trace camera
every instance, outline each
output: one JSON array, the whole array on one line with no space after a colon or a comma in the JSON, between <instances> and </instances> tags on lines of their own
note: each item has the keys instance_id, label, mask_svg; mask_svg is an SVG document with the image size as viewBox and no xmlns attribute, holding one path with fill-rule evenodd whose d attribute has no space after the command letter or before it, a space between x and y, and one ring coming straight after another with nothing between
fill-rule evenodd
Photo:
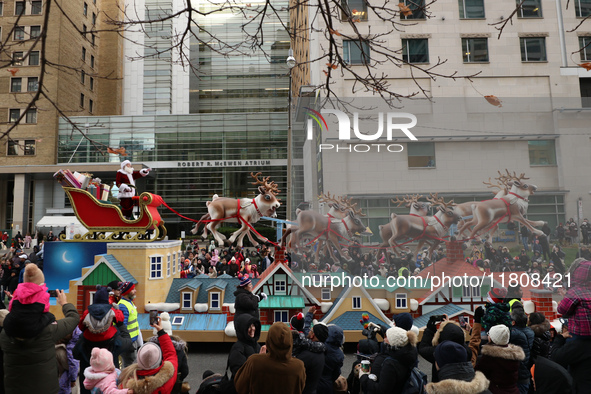
<instances>
[{"instance_id":1,"label":"camera","mask_svg":"<svg viewBox=\"0 0 591 394\"><path fill-rule=\"evenodd\" d=\"M157 323L158 321L158 312L156 311L150 311L149 314L149 321L150 325L153 325Z\"/></svg>"},{"instance_id":2,"label":"camera","mask_svg":"<svg viewBox=\"0 0 591 394\"><path fill-rule=\"evenodd\" d=\"M57 290L48 290L48 292L51 298L52 297L57 297Z\"/></svg>"},{"instance_id":3,"label":"camera","mask_svg":"<svg viewBox=\"0 0 591 394\"><path fill-rule=\"evenodd\" d=\"M429 318L436 322L438 322L442 321L447 317L444 315L434 315Z\"/></svg>"}]
</instances>

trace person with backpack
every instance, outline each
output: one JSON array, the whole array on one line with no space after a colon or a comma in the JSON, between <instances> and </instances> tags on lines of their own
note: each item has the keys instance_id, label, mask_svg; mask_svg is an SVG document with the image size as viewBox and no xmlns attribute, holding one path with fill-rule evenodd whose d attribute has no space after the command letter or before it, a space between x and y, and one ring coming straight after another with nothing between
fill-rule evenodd
<instances>
[{"instance_id":1,"label":"person with backpack","mask_svg":"<svg viewBox=\"0 0 591 394\"><path fill-rule=\"evenodd\" d=\"M386 332L386 337L383 342L387 344L387 356L382 363L379 375L369 374L360 369L359 371L361 388L365 394L405 394L409 392L409 381L418 359L417 344L417 336L411 331L406 331L399 327L391 327ZM417 387L417 389L422 389L422 387Z\"/></svg>"},{"instance_id":2,"label":"person with backpack","mask_svg":"<svg viewBox=\"0 0 591 394\"><path fill-rule=\"evenodd\" d=\"M431 394L455 394L459 393L466 394L481 394L492 393L487 389L490 383L483 373L475 370L467 356L463 346L452 341L446 340L439 344L436 348L434 354L436 367L438 372L439 382L428 383L425 388L426 393Z\"/></svg>"}]
</instances>

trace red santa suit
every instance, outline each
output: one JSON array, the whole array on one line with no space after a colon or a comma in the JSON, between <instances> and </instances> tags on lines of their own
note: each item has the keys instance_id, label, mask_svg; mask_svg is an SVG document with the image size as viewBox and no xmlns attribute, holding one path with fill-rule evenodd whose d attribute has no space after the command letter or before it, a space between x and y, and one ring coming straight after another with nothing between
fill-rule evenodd
<instances>
[{"instance_id":1,"label":"red santa suit","mask_svg":"<svg viewBox=\"0 0 591 394\"><path fill-rule=\"evenodd\" d=\"M127 218L131 218L134 204L132 197L136 196L135 183L135 179L147 176L149 173L149 169L143 169L139 171L134 171L131 173L126 172L125 168L127 164L131 164L130 160L126 160L121 163L121 169L116 172L116 184L119 188L119 192L118 196L122 210L122 214Z\"/></svg>"}]
</instances>

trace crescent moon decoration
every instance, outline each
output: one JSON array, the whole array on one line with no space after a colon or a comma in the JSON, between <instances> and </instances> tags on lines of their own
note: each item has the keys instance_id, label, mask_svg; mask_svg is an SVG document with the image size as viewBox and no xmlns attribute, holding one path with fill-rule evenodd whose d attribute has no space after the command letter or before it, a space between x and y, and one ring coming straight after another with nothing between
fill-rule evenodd
<instances>
[{"instance_id":1,"label":"crescent moon decoration","mask_svg":"<svg viewBox=\"0 0 591 394\"><path fill-rule=\"evenodd\" d=\"M70 263L74 262L72 260L68 260L66 257L67 251L64 251L63 255L62 256L63 261L66 263Z\"/></svg>"}]
</instances>

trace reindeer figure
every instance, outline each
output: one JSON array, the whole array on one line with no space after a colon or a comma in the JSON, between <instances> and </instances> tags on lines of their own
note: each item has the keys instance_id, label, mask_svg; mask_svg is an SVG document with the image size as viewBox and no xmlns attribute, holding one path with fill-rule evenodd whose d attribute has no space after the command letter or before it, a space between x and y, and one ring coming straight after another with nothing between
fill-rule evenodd
<instances>
[{"instance_id":1,"label":"reindeer figure","mask_svg":"<svg viewBox=\"0 0 591 394\"><path fill-rule=\"evenodd\" d=\"M459 217L453 210L454 205L453 200L449 202L445 202L442 196L440 199L437 194L430 194L428 200L434 205L440 206L437 212L434 216L421 217L414 215L400 215L392 214L392 219L390 224L392 235L389 239L383 239L384 242L391 247L395 253L399 241L405 239L418 240L417 253L426 242L431 245L428 253L431 254L435 247L441 243L440 238L445 235L450 225L458 222Z\"/></svg>"},{"instance_id":2,"label":"reindeer figure","mask_svg":"<svg viewBox=\"0 0 591 394\"><path fill-rule=\"evenodd\" d=\"M253 199L247 198L238 199L219 197L217 194L213 196L212 201L207 202L208 213L202 216L199 221L191 231L194 235L197 233L200 223L204 220L214 220L205 226L202 238L206 239L209 229L220 247L223 247L225 241L232 245L237 240L237 246L242 247L243 239L246 234L254 246L259 244L252 236L249 225L258 222L262 216L276 217L276 211L281 205L278 198L276 197L279 192L278 187L273 181L269 182L270 177L266 177L261 180L258 178L262 173L250 174L256 180L251 184L258 185L259 194ZM217 229L223 221L232 222L240 222L242 226L232 234L229 240L226 240L225 236L217 231ZM269 241L265 238L255 233L257 237L264 242Z\"/></svg>"},{"instance_id":3,"label":"reindeer figure","mask_svg":"<svg viewBox=\"0 0 591 394\"><path fill-rule=\"evenodd\" d=\"M406 208L410 208L409 215L416 216L427 217L431 203L419 201L420 198L423 198L423 195L416 194L417 195L407 195L401 200L397 195L396 200L391 199L391 202L395 203L399 207L406 203ZM389 240L392 236L392 227L389 225L378 225L379 233L383 241ZM387 247L389 243L385 242L379 246L382 247Z\"/></svg>"},{"instance_id":4,"label":"reindeer figure","mask_svg":"<svg viewBox=\"0 0 591 394\"><path fill-rule=\"evenodd\" d=\"M316 238L327 243L329 254L334 261L339 261L332 250L335 249L341 258L349 262L352 260L342 254L340 243L350 243L351 238L356 234L360 233L365 234L371 234L371 230L363 225L360 219L361 210L356 210L354 205L348 207L348 213L344 218L337 220L321 214L317 212L308 210L299 212L297 219L298 223L297 230L292 231L292 236L291 243L292 247L297 248L301 240L305 238ZM316 259L321 248L319 245L316 254Z\"/></svg>"},{"instance_id":5,"label":"reindeer figure","mask_svg":"<svg viewBox=\"0 0 591 394\"><path fill-rule=\"evenodd\" d=\"M534 194L537 189L537 186L521 182L528 179L523 172L518 177L515 172L511 175L507 169L506 171L511 180L506 183L510 188L506 195L500 198L491 200L474 203L472 207L473 217L470 222L464 225L468 227L473 226L470 234L470 238L484 235L495 229L498 224L513 221L517 221L524 225L536 235L540 236L545 234L540 230L533 227L543 226L545 222L541 221L532 221L528 220L523 216L527 213L528 201L528 197Z\"/></svg>"}]
</instances>

